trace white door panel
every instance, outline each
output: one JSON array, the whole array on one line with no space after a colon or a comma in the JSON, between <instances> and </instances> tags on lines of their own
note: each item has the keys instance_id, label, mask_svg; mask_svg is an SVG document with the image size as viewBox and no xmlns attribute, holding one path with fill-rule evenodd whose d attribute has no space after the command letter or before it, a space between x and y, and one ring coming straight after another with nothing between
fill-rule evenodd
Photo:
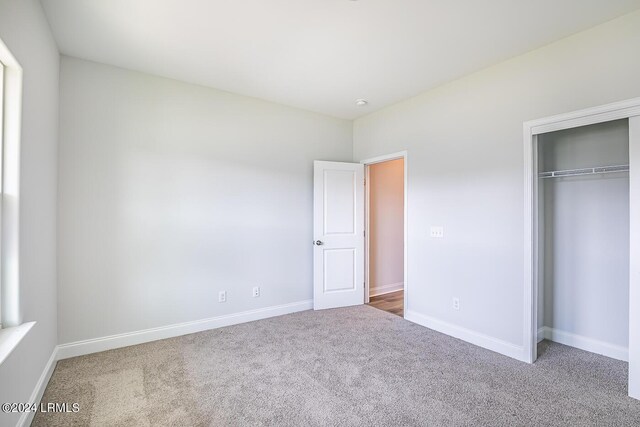
<instances>
[{"instance_id":1,"label":"white door panel","mask_svg":"<svg viewBox=\"0 0 640 427\"><path fill-rule=\"evenodd\" d=\"M324 187L323 191L324 197L324 235L348 234L346 235L354 234L355 230L355 214L354 197L356 185L356 171L330 170L324 169L323 173Z\"/></svg>"},{"instance_id":2,"label":"white door panel","mask_svg":"<svg viewBox=\"0 0 640 427\"><path fill-rule=\"evenodd\" d=\"M323 257L324 279L323 292L350 291L355 290L355 281L356 277L355 270L356 266L355 257L355 249L324 249Z\"/></svg>"},{"instance_id":3,"label":"white door panel","mask_svg":"<svg viewBox=\"0 0 640 427\"><path fill-rule=\"evenodd\" d=\"M314 165L314 309L321 309L363 304L364 300L364 168L362 164L316 161Z\"/></svg>"}]
</instances>

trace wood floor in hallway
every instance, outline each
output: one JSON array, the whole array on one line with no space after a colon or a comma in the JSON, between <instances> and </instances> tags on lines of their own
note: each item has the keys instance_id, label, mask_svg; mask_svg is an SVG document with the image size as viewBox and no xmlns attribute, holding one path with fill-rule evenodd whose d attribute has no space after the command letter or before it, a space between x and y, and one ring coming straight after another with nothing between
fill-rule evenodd
<instances>
[{"instance_id":1,"label":"wood floor in hallway","mask_svg":"<svg viewBox=\"0 0 640 427\"><path fill-rule=\"evenodd\" d=\"M369 305L375 308L403 317L404 313L404 292L405 291L401 290L377 296L371 297Z\"/></svg>"}]
</instances>

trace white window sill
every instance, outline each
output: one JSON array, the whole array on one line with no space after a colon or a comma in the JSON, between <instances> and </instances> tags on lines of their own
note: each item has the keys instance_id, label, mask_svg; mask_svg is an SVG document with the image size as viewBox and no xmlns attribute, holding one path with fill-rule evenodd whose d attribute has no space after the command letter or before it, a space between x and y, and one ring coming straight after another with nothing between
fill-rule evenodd
<instances>
[{"instance_id":1,"label":"white window sill","mask_svg":"<svg viewBox=\"0 0 640 427\"><path fill-rule=\"evenodd\" d=\"M0 329L0 364L2 364L5 360L17 346L35 324L37 322L28 322L18 326Z\"/></svg>"}]
</instances>

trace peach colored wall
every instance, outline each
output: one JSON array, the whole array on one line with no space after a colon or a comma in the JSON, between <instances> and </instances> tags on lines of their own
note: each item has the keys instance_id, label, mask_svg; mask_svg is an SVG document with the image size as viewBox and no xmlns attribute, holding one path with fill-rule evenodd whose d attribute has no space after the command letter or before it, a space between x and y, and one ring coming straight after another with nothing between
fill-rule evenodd
<instances>
[{"instance_id":1,"label":"peach colored wall","mask_svg":"<svg viewBox=\"0 0 640 427\"><path fill-rule=\"evenodd\" d=\"M404 237L404 159L400 159L374 164L369 167L370 215L369 213L370 228L370 274L369 272L370 295L397 289L391 285L400 284L397 288L401 288L404 281L403 261L404 253L403 245Z\"/></svg>"}]
</instances>

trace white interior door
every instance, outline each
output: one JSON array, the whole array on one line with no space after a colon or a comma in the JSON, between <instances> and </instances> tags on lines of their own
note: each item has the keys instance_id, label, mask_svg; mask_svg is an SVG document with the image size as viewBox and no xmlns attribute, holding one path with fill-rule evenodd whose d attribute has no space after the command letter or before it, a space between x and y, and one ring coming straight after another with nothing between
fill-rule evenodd
<instances>
[{"instance_id":1,"label":"white interior door","mask_svg":"<svg viewBox=\"0 0 640 427\"><path fill-rule=\"evenodd\" d=\"M364 304L364 166L360 164L335 162L314 161L314 309L322 309Z\"/></svg>"}]
</instances>

